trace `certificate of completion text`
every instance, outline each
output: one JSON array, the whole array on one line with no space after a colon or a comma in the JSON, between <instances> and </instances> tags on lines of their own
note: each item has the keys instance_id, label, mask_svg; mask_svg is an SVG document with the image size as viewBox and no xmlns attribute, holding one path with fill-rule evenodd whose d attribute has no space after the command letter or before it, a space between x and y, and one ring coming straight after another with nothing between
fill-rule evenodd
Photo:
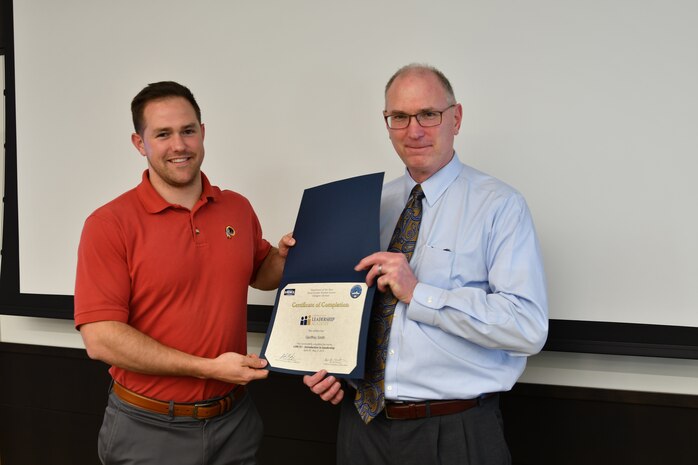
<instances>
[{"instance_id":1,"label":"certificate of completion text","mask_svg":"<svg viewBox=\"0 0 698 465\"><path fill-rule=\"evenodd\" d=\"M365 303L367 287L365 283L306 283L288 284L280 291L275 318L264 356L272 366L288 370L314 372L324 369L331 373L348 374L357 366L357 357L360 338L362 315Z\"/></svg>"}]
</instances>

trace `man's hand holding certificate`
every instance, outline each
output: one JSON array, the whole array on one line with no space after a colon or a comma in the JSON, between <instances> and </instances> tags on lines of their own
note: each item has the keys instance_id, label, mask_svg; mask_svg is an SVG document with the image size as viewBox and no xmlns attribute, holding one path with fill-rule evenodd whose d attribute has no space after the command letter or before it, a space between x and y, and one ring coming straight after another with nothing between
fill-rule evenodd
<instances>
[{"instance_id":1,"label":"man's hand holding certificate","mask_svg":"<svg viewBox=\"0 0 698 465\"><path fill-rule=\"evenodd\" d=\"M375 289L365 284L366 273L354 271L354 266L364 257L379 250L379 213L383 173L378 173L319 186L305 191L294 230L295 247L289 251L273 314L262 350L262 356L268 360L270 370L301 374L314 373L323 369L334 375L357 378L363 376L367 329Z\"/></svg>"}]
</instances>

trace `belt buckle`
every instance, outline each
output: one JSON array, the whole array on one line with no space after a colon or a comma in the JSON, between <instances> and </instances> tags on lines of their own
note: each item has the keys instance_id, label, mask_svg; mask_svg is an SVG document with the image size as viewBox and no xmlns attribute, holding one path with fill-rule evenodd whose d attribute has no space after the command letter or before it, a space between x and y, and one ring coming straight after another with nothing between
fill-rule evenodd
<instances>
[{"instance_id":1,"label":"belt buckle","mask_svg":"<svg viewBox=\"0 0 698 465\"><path fill-rule=\"evenodd\" d=\"M385 415L387 419L393 420L397 418L395 418L391 417L389 413L389 407L387 403L386 404L383 410Z\"/></svg>"},{"instance_id":2,"label":"belt buckle","mask_svg":"<svg viewBox=\"0 0 698 465\"><path fill-rule=\"evenodd\" d=\"M208 408L213 407L217 405L221 405L216 401L210 401L208 402L200 403L196 403L193 405L193 409L192 416L194 419L200 419L198 415L198 412L199 408Z\"/></svg>"},{"instance_id":3,"label":"belt buckle","mask_svg":"<svg viewBox=\"0 0 698 465\"><path fill-rule=\"evenodd\" d=\"M387 419L394 420L404 420L408 418L402 417L394 417L390 416L389 411L389 406L387 402L384 408L384 412ZM402 407L409 406L409 404L404 402L391 402L390 404L391 406Z\"/></svg>"}]
</instances>

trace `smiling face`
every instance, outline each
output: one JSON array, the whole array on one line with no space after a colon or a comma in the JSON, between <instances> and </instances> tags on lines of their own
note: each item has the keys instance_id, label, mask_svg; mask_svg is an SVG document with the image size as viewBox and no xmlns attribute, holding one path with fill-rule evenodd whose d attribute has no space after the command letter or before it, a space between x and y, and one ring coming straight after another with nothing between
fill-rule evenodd
<instances>
[{"instance_id":1,"label":"smiling face","mask_svg":"<svg viewBox=\"0 0 698 465\"><path fill-rule=\"evenodd\" d=\"M435 74L427 70L410 70L398 76L391 84L385 95L386 102L385 115L403 114L411 115L427 111L442 111L451 105L456 104L442 113L442 124L432 127L421 127L415 118L410 118L409 125L403 129L388 129L390 139L397 153L409 171L412 178L419 183L423 182L443 167L452 159L454 152L453 144L455 135L458 134L462 118L462 107L450 99L443 86Z\"/></svg>"},{"instance_id":2,"label":"smiling face","mask_svg":"<svg viewBox=\"0 0 698 465\"><path fill-rule=\"evenodd\" d=\"M184 97L168 97L151 101L145 107L143 113L143 134L135 133L131 136L133 144L148 161L150 181L155 189L167 200L172 199L171 193L182 192L195 192L201 189L200 168L204 158L204 125L198 121L194 108Z\"/></svg>"}]
</instances>

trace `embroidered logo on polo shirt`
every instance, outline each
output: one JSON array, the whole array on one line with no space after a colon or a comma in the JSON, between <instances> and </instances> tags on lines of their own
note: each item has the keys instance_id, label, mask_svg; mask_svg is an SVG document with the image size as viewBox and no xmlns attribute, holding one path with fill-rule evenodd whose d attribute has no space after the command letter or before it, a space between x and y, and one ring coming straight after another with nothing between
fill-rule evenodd
<instances>
[{"instance_id":1,"label":"embroidered logo on polo shirt","mask_svg":"<svg viewBox=\"0 0 698 465\"><path fill-rule=\"evenodd\" d=\"M236 233L235 229L231 226L226 226L225 231L226 237L229 239L233 237Z\"/></svg>"}]
</instances>

